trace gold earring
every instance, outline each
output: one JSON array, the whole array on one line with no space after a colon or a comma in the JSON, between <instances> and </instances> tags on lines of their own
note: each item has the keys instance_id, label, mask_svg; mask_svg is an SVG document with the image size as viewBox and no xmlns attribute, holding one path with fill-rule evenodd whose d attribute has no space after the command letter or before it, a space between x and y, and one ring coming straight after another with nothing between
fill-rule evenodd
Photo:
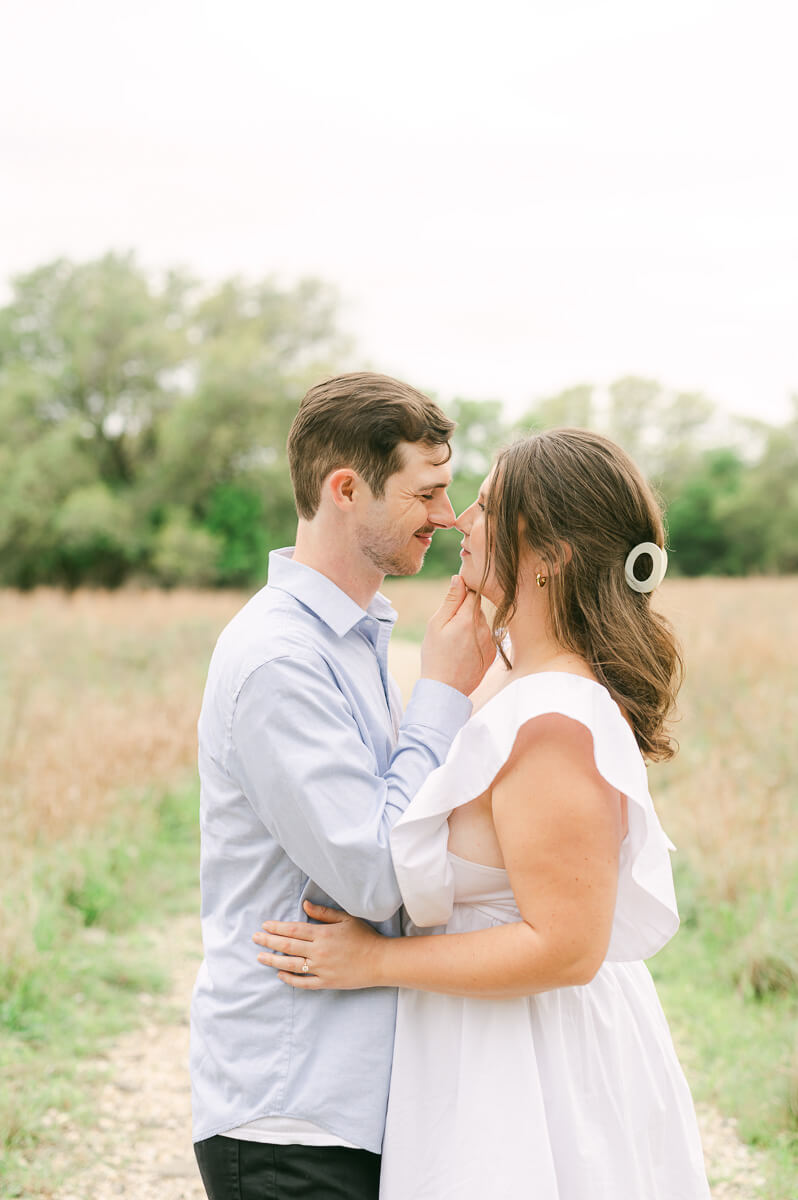
<instances>
[{"instance_id":1,"label":"gold earring","mask_svg":"<svg viewBox=\"0 0 798 1200\"><path fill-rule=\"evenodd\" d=\"M536 581L539 588L545 587L547 583L547 577L538 572L536 576Z\"/></svg>"}]
</instances>

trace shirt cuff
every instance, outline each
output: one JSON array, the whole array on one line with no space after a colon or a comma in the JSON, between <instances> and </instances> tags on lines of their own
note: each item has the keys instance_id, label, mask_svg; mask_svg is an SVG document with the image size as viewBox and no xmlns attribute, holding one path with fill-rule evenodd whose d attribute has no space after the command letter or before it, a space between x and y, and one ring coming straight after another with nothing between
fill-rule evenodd
<instances>
[{"instance_id":1,"label":"shirt cuff","mask_svg":"<svg viewBox=\"0 0 798 1200\"><path fill-rule=\"evenodd\" d=\"M466 695L439 681L427 679L419 679L416 683L404 713L402 725L420 725L437 730L451 740L470 717L472 710L472 702Z\"/></svg>"}]
</instances>

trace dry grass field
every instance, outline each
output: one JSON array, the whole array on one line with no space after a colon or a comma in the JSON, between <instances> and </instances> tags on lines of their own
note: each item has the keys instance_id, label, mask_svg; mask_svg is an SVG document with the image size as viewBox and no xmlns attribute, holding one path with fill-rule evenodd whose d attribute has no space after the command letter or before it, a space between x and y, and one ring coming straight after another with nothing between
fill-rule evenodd
<instances>
[{"instance_id":1,"label":"dry grass field","mask_svg":"<svg viewBox=\"0 0 798 1200\"><path fill-rule=\"evenodd\" d=\"M120 802L130 804L135 796L173 784L192 769L195 756L195 728L205 669L217 633L245 598L239 593L130 591L65 594L41 590L30 595L0 593L0 814L3 829L2 878L6 880L30 848L61 840L78 829L100 828ZM798 841L796 823L796 730L798 719L798 579L670 581L662 590L661 604L683 640L687 669L677 733L682 749L675 762L654 770L654 785L664 820L677 844L687 847L712 895L732 902L744 890L793 884L798 877ZM385 588L400 614L396 637L417 638L445 588L443 581L393 580ZM393 665L406 693L412 684L417 652L397 647Z\"/></svg>"},{"instance_id":2,"label":"dry grass field","mask_svg":"<svg viewBox=\"0 0 798 1200\"><path fill-rule=\"evenodd\" d=\"M205 669L217 633L243 601L239 594L221 593L139 591L63 593L43 589L28 595L0 591L0 814L7 837L18 846L56 840L71 831L104 823L122 791L170 785L193 764L196 754L196 727Z\"/></svg>"},{"instance_id":3,"label":"dry grass field","mask_svg":"<svg viewBox=\"0 0 798 1200\"><path fill-rule=\"evenodd\" d=\"M195 729L206 667L216 636L246 597L239 593L130 591L0 595L0 962L32 972L43 953L34 931L41 894L41 863L69 859L72 845L94 841L102 858L107 830L123 820L126 840L147 842L158 797L191 781L196 752ZM798 1063L790 1065L794 1035L788 1032L798 989L798 688L798 579L668 581L658 600L683 641L687 670L676 731L682 749L673 763L652 769L652 788L664 825L679 848L677 870L685 929L678 940L684 957L696 911L711 913L728 931L719 937L717 975L724 989L774 1000L780 1024L751 1026L754 1042L769 1027L780 1072L777 1094L761 1121L784 1123L785 1106L793 1108L792 1127L798 1124ZM385 588L400 614L392 667L407 695L414 680L423 625L442 597L447 581L393 580ZM698 1022L707 998L691 994L685 1000L686 1022ZM707 1023L724 1023L729 1013L719 989L718 1005ZM708 1031L705 1063L719 1052ZM736 1030L725 1052L734 1068ZM719 1069L713 1102L726 1087ZM699 963L707 952L705 940L693 950ZM757 1015L750 1005L739 1021Z\"/></svg>"},{"instance_id":4,"label":"dry grass field","mask_svg":"<svg viewBox=\"0 0 798 1200\"><path fill-rule=\"evenodd\" d=\"M240 594L147 591L62 593L43 589L28 595L0 591L0 823L0 959L12 973L36 961L34 930L43 905L37 879L40 863L48 864L54 848L62 847L65 862L73 842L92 840L101 846L107 825L122 819L132 838L149 836L154 797L190 778L196 756L196 723L207 662L217 633L242 602ZM78 884L80 866L73 867Z\"/></svg>"}]
</instances>

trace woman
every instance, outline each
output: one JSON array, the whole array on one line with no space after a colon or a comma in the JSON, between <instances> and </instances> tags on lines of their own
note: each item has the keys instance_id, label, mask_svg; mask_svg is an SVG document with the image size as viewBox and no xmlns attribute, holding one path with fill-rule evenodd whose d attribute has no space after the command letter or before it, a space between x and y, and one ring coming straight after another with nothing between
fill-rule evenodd
<instances>
[{"instance_id":1,"label":"woman","mask_svg":"<svg viewBox=\"0 0 798 1200\"><path fill-rule=\"evenodd\" d=\"M495 604L494 635L500 656L474 696L476 712L391 832L394 862L413 936L388 940L342 913L306 906L316 924L264 925L262 962L279 969L281 979L297 988L400 987L393 1072L383 1155L381 1197L391 1200L533 1196L538 1200L695 1200L709 1196L692 1102L644 959L664 946L679 926L668 852L672 848L657 820L647 788L644 759L667 759L675 752L663 727L677 690L681 662L670 628L650 606L650 593L663 577L667 561L661 516L652 494L627 456L606 438L576 429L531 436L503 452L475 502L460 518L464 581Z\"/></svg>"}]
</instances>

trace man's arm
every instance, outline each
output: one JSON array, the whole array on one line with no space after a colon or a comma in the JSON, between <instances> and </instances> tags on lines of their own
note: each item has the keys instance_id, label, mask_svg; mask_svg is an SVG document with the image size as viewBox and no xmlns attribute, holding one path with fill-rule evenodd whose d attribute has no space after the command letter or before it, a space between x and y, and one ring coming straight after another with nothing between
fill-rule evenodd
<instances>
[{"instance_id":1,"label":"man's arm","mask_svg":"<svg viewBox=\"0 0 798 1200\"><path fill-rule=\"evenodd\" d=\"M322 656L307 651L267 662L251 673L238 694L225 766L243 790L261 820L299 868L323 888L346 911L374 922L388 919L400 906L401 898L391 859L388 833L428 774L444 760L452 739L472 711L469 699L438 680L421 679L414 689L401 725L396 747L384 776L377 775L373 755L363 742L350 707Z\"/></svg>"}]
</instances>

